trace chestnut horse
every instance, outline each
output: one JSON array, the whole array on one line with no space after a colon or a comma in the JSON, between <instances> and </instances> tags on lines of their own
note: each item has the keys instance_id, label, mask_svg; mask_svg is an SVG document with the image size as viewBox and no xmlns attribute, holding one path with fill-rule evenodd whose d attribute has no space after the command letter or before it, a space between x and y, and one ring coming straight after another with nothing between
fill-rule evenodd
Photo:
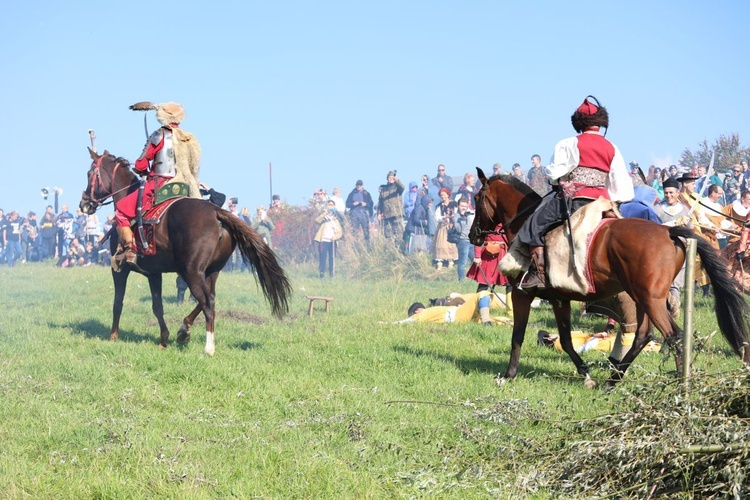
<instances>
[{"instance_id":1,"label":"chestnut horse","mask_svg":"<svg viewBox=\"0 0 750 500\"><path fill-rule=\"evenodd\" d=\"M681 370L681 346L676 343L682 332L667 309L667 296L672 282L682 267L686 253L681 239L696 239L698 253L711 280L715 297L715 310L720 330L734 351L742 357L744 362L750 362L750 348L748 344L748 326L745 320L749 315L750 308L727 271L727 264L706 241L685 227L667 227L642 219L618 219L602 227L591 242L589 259L595 293L581 294L548 287L540 292L513 289L512 296L514 322L510 360L504 376L499 382L514 378L517 373L521 348L528 321L531 303L535 296L549 300L553 308L562 346L576 366L579 374L585 377L585 385L592 388L596 385L589 375L588 367L574 350L571 340L571 300L589 302L605 299L623 291L627 292L636 303L637 333L631 349L620 362L610 357L614 369L606 384L611 387L620 380L629 366L648 342L649 320L663 335L666 342L676 346L676 364ZM486 235L491 234L498 223L502 223L503 233L510 245L524 222L538 205L541 199L529 186L507 174L487 178L481 169L476 168L483 187L475 196L476 215L469 236L473 245L481 245ZM509 278L515 286L518 280Z\"/></svg>"},{"instance_id":2,"label":"chestnut horse","mask_svg":"<svg viewBox=\"0 0 750 500\"><path fill-rule=\"evenodd\" d=\"M190 337L190 328L198 315L202 310L206 321L206 338L205 353L214 355L215 288L218 275L237 245L243 255L251 264L261 288L275 316L280 317L288 311L288 302L291 292L290 284L273 251L255 231L237 217L207 201L185 197L174 202L154 227L154 241L157 249L155 255L139 255L136 269L125 263L120 272L112 271L115 290L110 340L118 340L119 324L128 277L132 270L147 276L151 293L153 312L160 326L160 349L167 346L169 331L163 318L162 289L162 273L177 272L186 280L197 305L183 320L177 339L178 343L186 343ZM130 192L138 189L140 182L126 159L117 158L105 151L101 156L89 149L93 161L88 172L88 182L79 205L83 213L92 214L110 198L116 203ZM113 230L109 245L114 255L117 245L117 237Z\"/></svg>"}]
</instances>

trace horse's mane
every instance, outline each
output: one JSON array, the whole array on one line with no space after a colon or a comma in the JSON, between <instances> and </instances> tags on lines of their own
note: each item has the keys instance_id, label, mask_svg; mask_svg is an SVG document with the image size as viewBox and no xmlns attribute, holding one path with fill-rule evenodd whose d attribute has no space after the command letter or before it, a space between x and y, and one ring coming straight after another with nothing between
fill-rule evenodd
<instances>
[{"instance_id":1,"label":"horse's mane","mask_svg":"<svg viewBox=\"0 0 750 500\"><path fill-rule=\"evenodd\" d=\"M542 198L532 188L522 181L510 174L503 173L491 176L488 180L488 185L495 180L500 180L508 184L513 188L518 191L525 196L534 195L529 199Z\"/></svg>"}]
</instances>

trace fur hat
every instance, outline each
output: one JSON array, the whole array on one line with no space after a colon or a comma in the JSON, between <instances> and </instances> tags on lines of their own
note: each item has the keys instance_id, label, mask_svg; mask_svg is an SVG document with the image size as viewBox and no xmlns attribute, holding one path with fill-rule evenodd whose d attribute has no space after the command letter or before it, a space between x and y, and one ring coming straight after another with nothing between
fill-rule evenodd
<instances>
[{"instance_id":1,"label":"fur hat","mask_svg":"<svg viewBox=\"0 0 750 500\"><path fill-rule=\"evenodd\" d=\"M156 108L156 119L163 125L179 124L185 119L185 112L182 105L172 102L158 105Z\"/></svg>"},{"instance_id":2,"label":"fur hat","mask_svg":"<svg viewBox=\"0 0 750 500\"><path fill-rule=\"evenodd\" d=\"M672 188L679 189L680 185L678 181L672 178L667 178L663 183L663 187L664 189L668 188Z\"/></svg>"},{"instance_id":3,"label":"fur hat","mask_svg":"<svg viewBox=\"0 0 750 500\"><path fill-rule=\"evenodd\" d=\"M601 106L598 101L594 96L588 95L583 102L576 110L571 117L571 122L576 132L581 133L587 129L593 127L603 127L608 128L608 113L605 107ZM597 102L595 103L589 101L590 98Z\"/></svg>"}]
</instances>

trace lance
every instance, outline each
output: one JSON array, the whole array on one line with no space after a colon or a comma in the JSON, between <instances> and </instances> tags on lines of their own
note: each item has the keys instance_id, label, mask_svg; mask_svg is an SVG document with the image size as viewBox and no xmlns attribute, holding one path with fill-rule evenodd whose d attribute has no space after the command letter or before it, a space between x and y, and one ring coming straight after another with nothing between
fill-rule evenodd
<instances>
[{"instance_id":1,"label":"lance","mask_svg":"<svg viewBox=\"0 0 750 500\"><path fill-rule=\"evenodd\" d=\"M95 133L93 129L89 129L88 132L90 139L91 146L91 150L95 153L97 153L96 140L96 138Z\"/></svg>"},{"instance_id":2,"label":"lance","mask_svg":"<svg viewBox=\"0 0 750 500\"><path fill-rule=\"evenodd\" d=\"M714 166L715 156L715 149L712 154L708 169L702 186L695 203L691 207L686 217L690 217L693 212L698 205L698 201L702 198L705 191L708 186L708 182L705 181L711 177Z\"/></svg>"}]
</instances>

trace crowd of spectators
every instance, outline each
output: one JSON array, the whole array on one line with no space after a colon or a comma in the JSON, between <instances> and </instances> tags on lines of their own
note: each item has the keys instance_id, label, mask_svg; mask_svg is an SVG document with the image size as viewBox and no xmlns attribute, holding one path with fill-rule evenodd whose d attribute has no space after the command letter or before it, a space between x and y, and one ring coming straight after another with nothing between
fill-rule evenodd
<instances>
[{"instance_id":1,"label":"crowd of spectators","mask_svg":"<svg viewBox=\"0 0 750 500\"><path fill-rule=\"evenodd\" d=\"M114 223L114 216L110 215L104 223L100 223L97 214L87 215L78 210L74 216L70 211L68 205L62 205L59 213L55 213L54 207L47 205L40 219L32 210L23 218L15 209L6 214L0 208L0 263L12 267L20 263L50 261L59 267L89 266L100 263L106 265L110 263L108 249L99 246L100 239L107 233Z\"/></svg>"},{"instance_id":2,"label":"crowd of spectators","mask_svg":"<svg viewBox=\"0 0 750 500\"><path fill-rule=\"evenodd\" d=\"M455 268L459 281L465 278L470 261L479 262L481 250L473 248L467 236L475 215L474 196L481 186L472 171L454 177L441 163L432 177L427 174L404 184L394 169L386 173L384 183L371 193L366 189L362 180L357 180L346 198L342 197L340 188L334 187L329 195L325 189L315 189L308 204L321 215L316 218L312 244L318 247L320 277L334 276L336 247L346 232L368 244L373 233L378 233L398 246L404 253L429 252L435 269ZM88 266L97 264L110 265L108 245L100 245L100 240L112 227L115 218L110 214L102 223L95 214L87 215L78 210L74 216L64 204L58 214L49 204L40 218L32 211L23 217L15 210L5 213L0 209L0 264L12 266L25 262L49 261L60 267ZM669 179L679 181L682 202L689 204L700 201L694 225L706 233L713 231L718 245L724 245L727 237L738 233L738 228L711 211L746 215L750 208L750 172L747 161L741 161L721 176L715 172L707 175L705 166L699 165L687 172L681 172L675 164L663 170L652 165L644 175L636 162L631 162L634 184L648 186L654 190L641 194L638 203L649 205L648 209L660 219L673 201L665 193L665 182ZM274 216L286 208L279 195L274 195L270 206L258 206L253 217L248 208L239 209L237 198L228 198L225 209L248 222L271 246L275 229ZM526 183L542 196L550 190L539 155L533 154L528 172L524 173L520 164L515 163L507 173ZM231 258L224 270L233 271L249 270L238 253ZM500 163L492 166L492 175L503 173Z\"/></svg>"}]
</instances>

